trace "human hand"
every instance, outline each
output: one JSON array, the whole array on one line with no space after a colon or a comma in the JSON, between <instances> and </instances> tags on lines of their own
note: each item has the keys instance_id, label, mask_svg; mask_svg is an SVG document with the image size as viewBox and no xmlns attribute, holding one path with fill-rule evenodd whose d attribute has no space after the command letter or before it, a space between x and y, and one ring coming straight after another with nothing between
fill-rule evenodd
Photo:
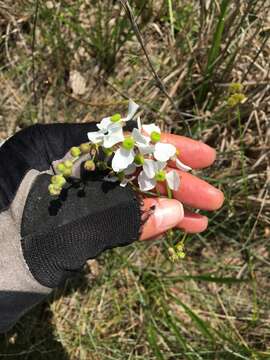
<instances>
[{"instance_id":1,"label":"human hand","mask_svg":"<svg viewBox=\"0 0 270 360\"><path fill-rule=\"evenodd\" d=\"M180 176L180 188L173 193L173 199L144 198L144 210L148 211L151 206L156 206L156 211L149 219L144 226L140 239L143 240L151 239L163 233L161 226L166 230L174 227L178 228L188 233L198 233L203 231L207 228L208 222L207 217L183 208L182 204L192 208L212 211L216 210L222 206L224 200L224 196L222 192L206 182L191 174L176 169ZM202 169L211 165L216 160L216 153L214 149L203 143L181 136L170 134L162 134L161 141L173 144L177 149L179 153L179 159L185 164L194 169ZM166 194L166 189L164 185L159 185L158 189L161 194Z\"/></svg>"},{"instance_id":2,"label":"human hand","mask_svg":"<svg viewBox=\"0 0 270 360\"><path fill-rule=\"evenodd\" d=\"M83 191L72 185L60 200L52 200L48 193L48 185L53 174L52 164L63 157L68 151L70 147L87 141L87 132L95 130L95 124L56 124L52 125L36 125L18 133L4 144L0 151L2 166L0 170L0 207L3 211L0 215L12 217L18 227L12 231L16 233L17 241L22 244L22 252L26 263L33 277L42 285L49 288L55 287L81 268L87 259L96 257L104 250L118 246L128 245L139 238L145 240L158 236L172 228L177 227L188 232L200 232L207 227L207 217L184 211L182 204L199 209L214 210L222 206L223 196L221 192L205 182L187 173L180 172L181 186L174 194L175 199L144 198L140 210L140 202L134 192L129 186L122 188L116 184L106 184L99 178L85 183ZM208 166L215 160L215 151L206 145L196 141L175 135L163 134L162 141L167 141L178 147L180 160L195 169ZM9 228L6 232L6 238L1 240L3 247L8 246ZM159 187L160 193L166 193L162 183ZM146 222L142 225L145 214L149 214ZM5 226L4 221L0 221L0 225ZM10 267L6 272L14 270Z\"/></svg>"}]
</instances>

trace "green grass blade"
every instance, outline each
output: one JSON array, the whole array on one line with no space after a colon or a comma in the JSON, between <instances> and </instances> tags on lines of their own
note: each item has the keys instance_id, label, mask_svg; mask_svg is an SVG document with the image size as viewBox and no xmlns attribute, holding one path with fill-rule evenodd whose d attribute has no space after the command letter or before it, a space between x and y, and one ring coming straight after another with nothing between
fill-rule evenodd
<instances>
[{"instance_id":1,"label":"green grass blade","mask_svg":"<svg viewBox=\"0 0 270 360\"><path fill-rule=\"evenodd\" d=\"M152 350L154 353L157 359L161 360L165 360L165 359L159 348L157 344L157 337L156 330L152 323L151 323L148 328L147 331L147 336L150 347L151 345Z\"/></svg>"},{"instance_id":2,"label":"green grass blade","mask_svg":"<svg viewBox=\"0 0 270 360\"><path fill-rule=\"evenodd\" d=\"M221 47L222 37L224 29L227 11L230 3L230 0L223 0L221 5L221 9L217 26L213 37L212 46L209 52L207 64L204 77L204 81L200 91L198 100L200 104L204 101L208 91L209 86L209 82L213 73L215 63L219 55L219 52Z\"/></svg>"},{"instance_id":3,"label":"green grass blade","mask_svg":"<svg viewBox=\"0 0 270 360\"><path fill-rule=\"evenodd\" d=\"M210 326L194 312L192 311L190 307L189 307L180 300L174 296L172 295L170 295L178 305L180 305L193 322L194 324L197 328L203 335L209 339L214 342L215 340L215 338L213 334L212 335L212 330L210 330Z\"/></svg>"},{"instance_id":4,"label":"green grass blade","mask_svg":"<svg viewBox=\"0 0 270 360\"><path fill-rule=\"evenodd\" d=\"M231 277L217 277L211 274L205 274L201 275L186 275L174 276L170 276L164 279L165 280L174 282L179 281L193 280L198 281L203 281L229 285L234 284L244 283L250 281L247 279L239 279Z\"/></svg>"}]
</instances>

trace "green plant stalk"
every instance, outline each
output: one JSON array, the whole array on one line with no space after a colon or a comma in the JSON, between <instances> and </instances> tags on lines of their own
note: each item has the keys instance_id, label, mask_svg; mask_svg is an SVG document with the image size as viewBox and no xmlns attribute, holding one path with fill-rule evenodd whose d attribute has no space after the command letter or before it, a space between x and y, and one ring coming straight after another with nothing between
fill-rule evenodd
<instances>
[{"instance_id":1,"label":"green plant stalk","mask_svg":"<svg viewBox=\"0 0 270 360\"><path fill-rule=\"evenodd\" d=\"M174 16L173 11L172 0L168 0L169 17L170 19L171 34L173 41L174 39Z\"/></svg>"},{"instance_id":2,"label":"green plant stalk","mask_svg":"<svg viewBox=\"0 0 270 360\"><path fill-rule=\"evenodd\" d=\"M214 35L213 40L212 46L208 55L208 59L203 83L199 93L199 98L198 96L199 103L202 103L205 99L208 92L209 86L209 82L213 73L216 61L219 55L224 28L226 15L230 1L231 0L223 0L221 6L221 10L216 30Z\"/></svg>"},{"instance_id":3,"label":"green plant stalk","mask_svg":"<svg viewBox=\"0 0 270 360\"><path fill-rule=\"evenodd\" d=\"M236 112L237 116L239 132L240 144L240 148L241 166L241 171L243 179L243 190L246 195L248 195L248 181L245 166L244 147L243 134L242 130L241 117L241 113L239 105L238 104Z\"/></svg>"}]
</instances>

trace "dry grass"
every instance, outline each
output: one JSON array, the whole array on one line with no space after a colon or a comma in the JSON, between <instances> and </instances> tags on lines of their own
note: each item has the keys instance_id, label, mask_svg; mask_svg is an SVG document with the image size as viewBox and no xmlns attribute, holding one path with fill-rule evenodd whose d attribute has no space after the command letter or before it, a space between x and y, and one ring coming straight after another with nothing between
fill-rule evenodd
<instances>
[{"instance_id":1,"label":"dry grass","mask_svg":"<svg viewBox=\"0 0 270 360\"><path fill-rule=\"evenodd\" d=\"M108 1L41 1L35 17L35 1L0 1L0 125L2 138L10 135L21 128L36 122L94 121L114 110L125 109L127 97L132 97L140 103L144 111L144 121L157 121L165 130L180 134L186 134L183 118L189 123L194 138L203 140L218 150L218 159L213 167L198 174L226 192L226 202L223 208L210 216L209 229L202 234L188 237L186 242L188 257L181 264L173 265L168 262L160 243L134 245L126 249L117 249L105 254L86 268L86 273L75 283L67 284L67 288L26 316L0 343L0 357L10 359L151 359L229 359L270 359L269 247L270 231L269 164L269 107L270 1L172 1L173 17L169 16L168 1L132 1L147 52L155 69L177 107L178 111L158 87L150 72L142 50L123 11L117 3L113 5ZM227 106L228 87L231 82L243 83L247 102L233 109ZM116 28L122 32L120 37L113 37L112 32ZM222 29L221 13L224 9L225 24ZM112 40L117 44L117 51L112 51Z\"/></svg>"}]
</instances>

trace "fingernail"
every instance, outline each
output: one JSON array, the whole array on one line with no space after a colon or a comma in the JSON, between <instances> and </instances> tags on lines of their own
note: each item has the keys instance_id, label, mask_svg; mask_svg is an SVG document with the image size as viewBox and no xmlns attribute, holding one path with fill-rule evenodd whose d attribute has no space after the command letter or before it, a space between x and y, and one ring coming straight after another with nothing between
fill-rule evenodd
<instances>
[{"instance_id":1,"label":"fingernail","mask_svg":"<svg viewBox=\"0 0 270 360\"><path fill-rule=\"evenodd\" d=\"M156 205L156 208L154 214L156 225L160 232L163 232L168 230L174 227L183 219L184 213L182 204L178 201L173 199L159 199L159 200Z\"/></svg>"}]
</instances>

